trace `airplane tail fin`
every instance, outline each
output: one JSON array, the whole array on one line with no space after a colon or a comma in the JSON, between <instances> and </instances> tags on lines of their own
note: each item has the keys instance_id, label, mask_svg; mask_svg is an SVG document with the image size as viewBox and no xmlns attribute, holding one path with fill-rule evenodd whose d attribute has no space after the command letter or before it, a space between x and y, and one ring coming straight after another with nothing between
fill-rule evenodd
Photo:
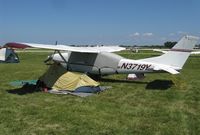
<instances>
[{"instance_id":1,"label":"airplane tail fin","mask_svg":"<svg viewBox=\"0 0 200 135\"><path fill-rule=\"evenodd\" d=\"M151 58L143 59L143 61L155 63L160 64L166 65L179 68L182 69L182 68L189 56L192 50L197 42L199 38L198 37L190 36L184 36L170 51L160 56Z\"/></svg>"}]
</instances>

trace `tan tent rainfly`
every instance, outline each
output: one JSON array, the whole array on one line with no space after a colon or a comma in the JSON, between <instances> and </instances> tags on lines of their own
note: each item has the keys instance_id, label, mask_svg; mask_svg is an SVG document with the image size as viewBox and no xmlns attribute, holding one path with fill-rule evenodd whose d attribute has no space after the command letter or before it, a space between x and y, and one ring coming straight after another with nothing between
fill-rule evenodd
<instances>
[{"instance_id":1,"label":"tan tent rainfly","mask_svg":"<svg viewBox=\"0 0 200 135\"><path fill-rule=\"evenodd\" d=\"M73 91L77 88L84 86L99 86L99 83L95 81L89 77L85 74L83 74L76 72L70 72L65 69L65 68L58 64L54 64L52 65L51 65L47 72L41 77L40 76L40 81L44 82L44 83L46 86L55 90L68 90Z\"/></svg>"}]
</instances>

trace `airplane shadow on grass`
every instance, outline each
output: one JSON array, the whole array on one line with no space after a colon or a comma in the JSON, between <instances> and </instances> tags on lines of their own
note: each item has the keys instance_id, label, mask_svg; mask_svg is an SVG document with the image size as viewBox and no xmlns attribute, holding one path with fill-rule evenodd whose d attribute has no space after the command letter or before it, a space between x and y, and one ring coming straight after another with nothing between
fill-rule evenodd
<instances>
[{"instance_id":1,"label":"airplane shadow on grass","mask_svg":"<svg viewBox=\"0 0 200 135\"><path fill-rule=\"evenodd\" d=\"M109 79L110 78L101 78L96 81L106 82L117 83L130 83L143 84L147 84L148 82L139 81L125 80Z\"/></svg>"},{"instance_id":2,"label":"airplane shadow on grass","mask_svg":"<svg viewBox=\"0 0 200 135\"><path fill-rule=\"evenodd\" d=\"M128 83L143 84L147 84L145 88L145 89L150 90L166 90L170 88L174 85L173 81L169 80L155 80L150 82L138 81L121 80L112 79L102 78L98 81L104 82L119 83Z\"/></svg>"},{"instance_id":3,"label":"airplane shadow on grass","mask_svg":"<svg viewBox=\"0 0 200 135\"><path fill-rule=\"evenodd\" d=\"M38 89L40 88L36 88L36 85L27 84L25 85L20 88L9 90L7 90L8 93L22 95L29 94L37 92L41 92L42 91Z\"/></svg>"},{"instance_id":4,"label":"airplane shadow on grass","mask_svg":"<svg viewBox=\"0 0 200 135\"><path fill-rule=\"evenodd\" d=\"M103 82L120 83L130 83L143 84L147 84L146 87L147 90L166 90L173 86L175 84L170 80L155 80L151 82L134 81L124 80L109 79L105 78L101 78L99 81ZM15 89L9 90L6 91L11 94L15 94L22 95L29 94L37 92L41 92L41 90L38 90L40 89L36 87L36 85L27 84L23 86L23 87Z\"/></svg>"},{"instance_id":5,"label":"airplane shadow on grass","mask_svg":"<svg viewBox=\"0 0 200 135\"><path fill-rule=\"evenodd\" d=\"M169 80L155 80L151 82L150 82L146 85L146 89L149 90L166 90L170 88L174 85L173 81Z\"/></svg>"}]
</instances>

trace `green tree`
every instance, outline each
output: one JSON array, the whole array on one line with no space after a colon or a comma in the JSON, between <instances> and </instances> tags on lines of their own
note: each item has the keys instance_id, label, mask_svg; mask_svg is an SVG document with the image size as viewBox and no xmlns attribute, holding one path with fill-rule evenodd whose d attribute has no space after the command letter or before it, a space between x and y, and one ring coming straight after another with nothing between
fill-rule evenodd
<instances>
[{"instance_id":1,"label":"green tree","mask_svg":"<svg viewBox=\"0 0 200 135\"><path fill-rule=\"evenodd\" d=\"M168 41L164 43L164 46L167 48L171 48L178 42L174 42Z\"/></svg>"}]
</instances>

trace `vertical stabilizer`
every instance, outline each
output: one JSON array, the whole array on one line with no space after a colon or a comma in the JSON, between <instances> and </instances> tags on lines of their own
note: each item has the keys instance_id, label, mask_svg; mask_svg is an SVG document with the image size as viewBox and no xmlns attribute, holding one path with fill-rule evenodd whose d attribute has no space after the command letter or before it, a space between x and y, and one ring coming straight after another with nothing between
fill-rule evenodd
<instances>
[{"instance_id":1,"label":"vertical stabilizer","mask_svg":"<svg viewBox=\"0 0 200 135\"><path fill-rule=\"evenodd\" d=\"M156 63L170 66L177 67L181 69L185 63L189 56L192 50L197 42L199 38L198 37L190 36L184 36L170 51L165 54L164 54L160 56L151 58L143 59L143 61Z\"/></svg>"}]
</instances>

